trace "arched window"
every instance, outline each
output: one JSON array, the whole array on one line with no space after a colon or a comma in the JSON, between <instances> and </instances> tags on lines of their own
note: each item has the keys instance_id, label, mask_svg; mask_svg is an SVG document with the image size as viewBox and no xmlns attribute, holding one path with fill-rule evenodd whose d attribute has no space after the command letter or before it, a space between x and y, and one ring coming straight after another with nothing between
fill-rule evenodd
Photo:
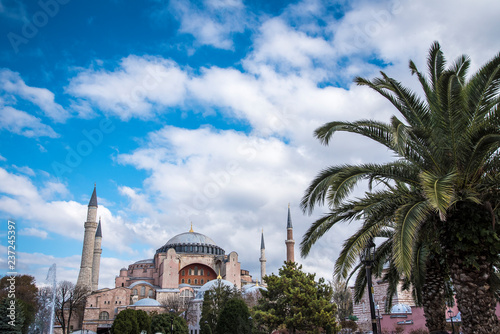
<instances>
[{"instance_id":1,"label":"arched window","mask_svg":"<svg viewBox=\"0 0 500 334\"><path fill-rule=\"evenodd\" d=\"M198 275L198 268L196 265L194 268L194 275Z\"/></svg>"},{"instance_id":2,"label":"arched window","mask_svg":"<svg viewBox=\"0 0 500 334\"><path fill-rule=\"evenodd\" d=\"M124 283L121 283L121 286L124 287Z\"/></svg>"},{"instance_id":3,"label":"arched window","mask_svg":"<svg viewBox=\"0 0 500 334\"><path fill-rule=\"evenodd\" d=\"M105 311L101 311L103 312L100 312L99 316L99 320L109 320L109 313Z\"/></svg>"},{"instance_id":4,"label":"arched window","mask_svg":"<svg viewBox=\"0 0 500 334\"><path fill-rule=\"evenodd\" d=\"M200 269L200 274L202 277L204 273L203 269Z\"/></svg>"},{"instance_id":5,"label":"arched window","mask_svg":"<svg viewBox=\"0 0 500 334\"><path fill-rule=\"evenodd\" d=\"M188 284L191 284L191 279L188 279Z\"/></svg>"},{"instance_id":6,"label":"arched window","mask_svg":"<svg viewBox=\"0 0 500 334\"><path fill-rule=\"evenodd\" d=\"M151 298L152 298L154 293L152 289L150 289L148 293L148 297Z\"/></svg>"},{"instance_id":7,"label":"arched window","mask_svg":"<svg viewBox=\"0 0 500 334\"><path fill-rule=\"evenodd\" d=\"M181 275L184 276L185 276L185 270L182 270Z\"/></svg>"},{"instance_id":8,"label":"arched window","mask_svg":"<svg viewBox=\"0 0 500 334\"><path fill-rule=\"evenodd\" d=\"M138 290L136 289L133 290L133 295L137 295L138 294Z\"/></svg>"},{"instance_id":9,"label":"arched window","mask_svg":"<svg viewBox=\"0 0 500 334\"><path fill-rule=\"evenodd\" d=\"M198 279L194 279L194 284L197 285L198 283Z\"/></svg>"},{"instance_id":10,"label":"arched window","mask_svg":"<svg viewBox=\"0 0 500 334\"><path fill-rule=\"evenodd\" d=\"M200 284L203 285L204 284L204 280L202 278Z\"/></svg>"},{"instance_id":11,"label":"arched window","mask_svg":"<svg viewBox=\"0 0 500 334\"><path fill-rule=\"evenodd\" d=\"M140 289L140 296L145 296L145 286L141 286Z\"/></svg>"},{"instance_id":12,"label":"arched window","mask_svg":"<svg viewBox=\"0 0 500 334\"><path fill-rule=\"evenodd\" d=\"M182 285L183 284L185 283L185 279L183 277L181 280Z\"/></svg>"}]
</instances>

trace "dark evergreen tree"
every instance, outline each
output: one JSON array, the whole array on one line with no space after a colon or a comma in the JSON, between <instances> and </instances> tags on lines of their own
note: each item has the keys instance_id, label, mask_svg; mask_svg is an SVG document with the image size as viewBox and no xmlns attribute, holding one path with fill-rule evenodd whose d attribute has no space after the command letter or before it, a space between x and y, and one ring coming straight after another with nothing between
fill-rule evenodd
<instances>
[{"instance_id":1,"label":"dark evergreen tree","mask_svg":"<svg viewBox=\"0 0 500 334\"><path fill-rule=\"evenodd\" d=\"M5 334L21 334L22 332L25 321L24 313L22 305L21 306L22 301L15 299L7 298L3 298L0 302L0 333ZM14 304L10 303L14 300Z\"/></svg>"},{"instance_id":2,"label":"dark evergreen tree","mask_svg":"<svg viewBox=\"0 0 500 334\"><path fill-rule=\"evenodd\" d=\"M221 280L216 280L219 282L213 288L205 292L202 307L202 311L200 321L200 334L210 334L215 333L216 328L218 319L224 305L232 298L239 295L236 289L232 289L229 287L223 284Z\"/></svg>"},{"instance_id":3,"label":"dark evergreen tree","mask_svg":"<svg viewBox=\"0 0 500 334\"><path fill-rule=\"evenodd\" d=\"M299 331L312 332L316 332L322 329L326 331L336 332L339 328L338 324L335 318L336 309L336 305L331 302L333 292L331 286L325 283L321 277L316 283L315 279L315 274L307 274L302 271L302 266L297 266L296 262L286 262L284 266L279 269L279 276L274 275L266 276L264 279L267 284L267 290L262 291L263 298L259 300L259 304L255 309L255 320L259 323L266 325L269 331L277 329L281 327L286 327L289 333L293 334Z\"/></svg>"},{"instance_id":4,"label":"dark evergreen tree","mask_svg":"<svg viewBox=\"0 0 500 334\"><path fill-rule=\"evenodd\" d=\"M188 327L186 322L184 318L179 316L174 313L164 313L162 314L158 314L152 317L151 323L151 327L152 333L157 333L170 334L172 333L171 328L173 324L173 334L188 334Z\"/></svg>"},{"instance_id":5,"label":"dark evergreen tree","mask_svg":"<svg viewBox=\"0 0 500 334\"><path fill-rule=\"evenodd\" d=\"M140 334L139 326L137 318L137 312L131 309L127 309L120 312L116 317L111 328L111 332L114 334Z\"/></svg>"},{"instance_id":6,"label":"dark evergreen tree","mask_svg":"<svg viewBox=\"0 0 500 334\"><path fill-rule=\"evenodd\" d=\"M248 307L242 299L236 297L229 300L224 306L219 316L216 327L215 334L231 334L235 333L242 334L252 334L252 321Z\"/></svg>"},{"instance_id":7,"label":"dark evergreen tree","mask_svg":"<svg viewBox=\"0 0 500 334\"><path fill-rule=\"evenodd\" d=\"M136 310L136 315L138 326L140 332L145 331L149 334L151 333L151 318L148 314L148 313L142 310Z\"/></svg>"}]
</instances>

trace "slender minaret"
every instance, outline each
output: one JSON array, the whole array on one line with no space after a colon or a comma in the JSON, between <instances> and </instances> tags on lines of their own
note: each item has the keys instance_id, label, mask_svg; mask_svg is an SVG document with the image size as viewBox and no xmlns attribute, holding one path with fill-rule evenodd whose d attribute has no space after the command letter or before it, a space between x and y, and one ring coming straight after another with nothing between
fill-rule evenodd
<instances>
[{"instance_id":1,"label":"slender minaret","mask_svg":"<svg viewBox=\"0 0 500 334\"><path fill-rule=\"evenodd\" d=\"M264 237L263 233L263 229L262 228L261 241L260 255L261 269L261 282L264 282L264 276L266 276L266 265L265 250Z\"/></svg>"},{"instance_id":2,"label":"slender minaret","mask_svg":"<svg viewBox=\"0 0 500 334\"><path fill-rule=\"evenodd\" d=\"M99 218L99 221L97 229L95 236L94 251L93 255L92 274L92 291L94 291L98 290L99 274L100 264L100 260L102 251L101 246L102 237L101 226L101 218Z\"/></svg>"},{"instance_id":3,"label":"slender minaret","mask_svg":"<svg viewBox=\"0 0 500 334\"><path fill-rule=\"evenodd\" d=\"M96 187L94 184L94 189L88 206L87 219L84 225L85 228L83 245L80 270L77 282L77 286L88 288L90 292L92 288L92 269L95 241L95 236L98 225L96 218L97 218L97 206L98 208L96 192Z\"/></svg>"},{"instance_id":4,"label":"slender minaret","mask_svg":"<svg viewBox=\"0 0 500 334\"><path fill-rule=\"evenodd\" d=\"M290 210L290 203L288 206L287 232L287 238L285 242L286 246L286 252L287 262L295 262L294 259L294 246L295 242L293 239L293 229Z\"/></svg>"}]
</instances>

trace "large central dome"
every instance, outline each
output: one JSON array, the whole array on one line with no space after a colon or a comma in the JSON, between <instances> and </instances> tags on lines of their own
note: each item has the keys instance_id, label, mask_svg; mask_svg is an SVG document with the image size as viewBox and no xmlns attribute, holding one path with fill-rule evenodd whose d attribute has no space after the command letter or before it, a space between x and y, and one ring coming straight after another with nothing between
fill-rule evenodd
<instances>
[{"instance_id":1,"label":"large central dome","mask_svg":"<svg viewBox=\"0 0 500 334\"><path fill-rule=\"evenodd\" d=\"M166 244L167 245L180 244L196 244L196 243L205 245L212 245L216 246L216 244L212 239L207 236L200 233L194 232L187 232L175 236L169 240Z\"/></svg>"},{"instance_id":2,"label":"large central dome","mask_svg":"<svg viewBox=\"0 0 500 334\"><path fill-rule=\"evenodd\" d=\"M216 244L212 239L205 235L195 232L192 231L184 233L175 236L169 240L166 244L157 250L156 253L160 253L167 252L171 248L175 249L176 253L188 253L207 254L222 255L225 253L223 249L216 245Z\"/></svg>"}]
</instances>

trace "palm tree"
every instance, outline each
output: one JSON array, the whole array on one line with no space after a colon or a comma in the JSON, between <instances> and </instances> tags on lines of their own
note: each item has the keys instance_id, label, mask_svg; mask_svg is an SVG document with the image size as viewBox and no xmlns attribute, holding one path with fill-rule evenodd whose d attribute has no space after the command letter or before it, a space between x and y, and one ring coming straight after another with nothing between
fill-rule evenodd
<instances>
[{"instance_id":1,"label":"palm tree","mask_svg":"<svg viewBox=\"0 0 500 334\"><path fill-rule=\"evenodd\" d=\"M500 332L495 311L496 300L491 286L494 274L493 265L497 261L500 250L500 240L496 216L499 203L499 177L500 116L498 91L500 87L500 53L495 56L467 80L466 75L471 62L467 56L461 56L448 68L439 44L435 42L430 48L428 60L429 78L420 72L410 60L410 70L417 76L425 95L425 101L394 79L381 72L382 77L371 81L356 77L357 84L370 87L390 101L402 116L402 120L393 115L390 123L367 120L352 122L330 122L317 129L315 134L323 144L327 144L335 132L342 131L360 134L384 145L398 156L399 160L382 164L345 165L330 167L321 172L306 191L302 203L304 211L312 211L316 205L327 203L332 211L347 198L355 185L363 180L380 181L388 187L398 182L408 184L420 201L402 204L394 212L395 234L392 246L392 258L398 271L410 278L412 266L412 258L417 239L426 229L425 223L433 216L439 216L435 231L449 268L463 322L464 333L485 333Z\"/></svg>"},{"instance_id":2,"label":"palm tree","mask_svg":"<svg viewBox=\"0 0 500 334\"><path fill-rule=\"evenodd\" d=\"M390 284L387 293L386 312L392 307L392 299L403 277L407 290L411 287L416 305L423 306L427 325L430 332L444 330L446 325L445 316L445 289L447 277L438 248L436 248L435 236L421 234L422 241L418 242L412 257L412 270L410 278L402 275L394 264L392 251L395 233L394 212L399 206L420 200L412 197L412 192L403 184L397 184L384 191L377 191L366 194L365 198L347 201L339 205L327 215L313 224L304 237L301 244L302 255L306 257L313 243L337 223L348 221L361 217L365 220L363 226L345 242L335 265L335 278L344 280L348 274L349 278L358 271L355 287L355 302L360 302L366 286L366 277L359 263L355 266L359 255L366 246L366 242L374 237L385 239L378 247L375 254L374 273L376 277L382 277L384 264L389 263L389 268L383 278ZM434 223L429 220L428 225Z\"/></svg>"}]
</instances>

